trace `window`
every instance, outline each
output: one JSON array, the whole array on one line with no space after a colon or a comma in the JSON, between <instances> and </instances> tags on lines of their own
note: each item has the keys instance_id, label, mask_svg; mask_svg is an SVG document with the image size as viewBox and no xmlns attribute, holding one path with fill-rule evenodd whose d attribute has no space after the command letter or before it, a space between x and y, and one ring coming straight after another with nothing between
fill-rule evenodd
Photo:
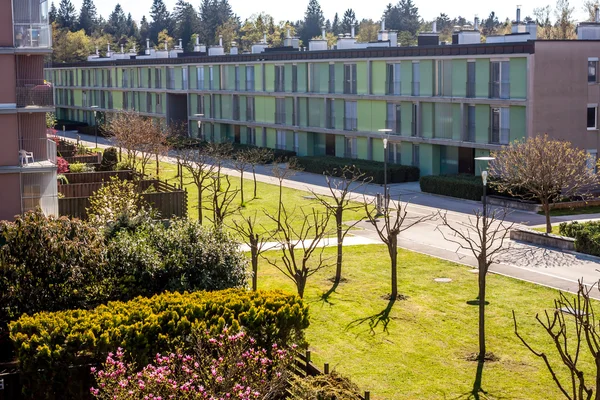
<instances>
[{"instance_id":1,"label":"window","mask_svg":"<svg viewBox=\"0 0 600 400\"><path fill-rule=\"evenodd\" d=\"M401 144L399 143L388 142L387 148L387 152L388 162L394 164L401 164Z\"/></svg>"},{"instance_id":2,"label":"window","mask_svg":"<svg viewBox=\"0 0 600 400\"><path fill-rule=\"evenodd\" d=\"M255 102L254 101L254 97L247 97L246 100L246 121L254 121L255 115L254 106Z\"/></svg>"},{"instance_id":3,"label":"window","mask_svg":"<svg viewBox=\"0 0 600 400\"><path fill-rule=\"evenodd\" d=\"M108 93L108 108L111 109L113 108L113 93L114 92L110 91Z\"/></svg>"},{"instance_id":4,"label":"window","mask_svg":"<svg viewBox=\"0 0 600 400\"><path fill-rule=\"evenodd\" d=\"M122 92L122 99L123 109L126 110L129 108L128 99L128 92Z\"/></svg>"},{"instance_id":5,"label":"window","mask_svg":"<svg viewBox=\"0 0 600 400\"><path fill-rule=\"evenodd\" d=\"M465 110L465 128L464 132L463 141L474 142L476 141L475 134L475 105L468 105Z\"/></svg>"},{"instance_id":6,"label":"window","mask_svg":"<svg viewBox=\"0 0 600 400\"><path fill-rule=\"evenodd\" d=\"M138 88L142 88L143 86L142 81L143 83L142 74L142 68L137 68L137 76ZM102 84L103 86L103 83Z\"/></svg>"},{"instance_id":7,"label":"window","mask_svg":"<svg viewBox=\"0 0 600 400\"><path fill-rule=\"evenodd\" d=\"M420 166L420 152L419 145L413 144L412 149L412 165L418 167Z\"/></svg>"},{"instance_id":8,"label":"window","mask_svg":"<svg viewBox=\"0 0 600 400\"><path fill-rule=\"evenodd\" d=\"M504 108L491 108L490 135L490 143L499 144L509 144L510 128L510 119L509 108L504 107Z\"/></svg>"},{"instance_id":9,"label":"window","mask_svg":"<svg viewBox=\"0 0 600 400\"><path fill-rule=\"evenodd\" d=\"M254 127L247 127L247 140L246 140L248 145L252 145L255 146L256 144L256 132Z\"/></svg>"},{"instance_id":10,"label":"window","mask_svg":"<svg viewBox=\"0 0 600 400\"><path fill-rule=\"evenodd\" d=\"M356 64L344 64L344 94L357 94L357 73Z\"/></svg>"},{"instance_id":11,"label":"window","mask_svg":"<svg viewBox=\"0 0 600 400\"><path fill-rule=\"evenodd\" d=\"M331 129L335 129L335 103L334 99L326 99L326 128Z\"/></svg>"},{"instance_id":12,"label":"window","mask_svg":"<svg viewBox=\"0 0 600 400\"><path fill-rule=\"evenodd\" d=\"M240 107L239 96L237 95L233 95L232 97L232 101L233 105L232 114L233 120L239 121L240 117Z\"/></svg>"},{"instance_id":13,"label":"window","mask_svg":"<svg viewBox=\"0 0 600 400\"><path fill-rule=\"evenodd\" d=\"M134 88L135 72L135 68L134 70L133 68L129 70L129 79L130 77L129 86L130 88Z\"/></svg>"},{"instance_id":14,"label":"window","mask_svg":"<svg viewBox=\"0 0 600 400\"><path fill-rule=\"evenodd\" d=\"M587 129L590 130L596 130L597 128L597 105L588 105L587 110Z\"/></svg>"},{"instance_id":15,"label":"window","mask_svg":"<svg viewBox=\"0 0 600 400\"><path fill-rule=\"evenodd\" d=\"M357 131L357 102L353 101L345 101L344 106L344 130Z\"/></svg>"},{"instance_id":16,"label":"window","mask_svg":"<svg viewBox=\"0 0 600 400\"><path fill-rule=\"evenodd\" d=\"M597 154L597 150L595 149L591 149L593 150L587 150L588 159L587 162L588 168L594 171L594 173L597 173L598 171L597 165L598 161Z\"/></svg>"},{"instance_id":17,"label":"window","mask_svg":"<svg viewBox=\"0 0 600 400\"><path fill-rule=\"evenodd\" d=\"M278 149L285 150L286 148L286 131L282 131L278 130L277 132L276 130L276 148Z\"/></svg>"},{"instance_id":18,"label":"window","mask_svg":"<svg viewBox=\"0 0 600 400\"><path fill-rule=\"evenodd\" d=\"M335 64L329 64L329 80L328 84L329 93L335 93Z\"/></svg>"},{"instance_id":19,"label":"window","mask_svg":"<svg viewBox=\"0 0 600 400\"><path fill-rule=\"evenodd\" d=\"M510 96L510 65L509 61L492 61L490 64L490 83L489 98L495 98L508 99Z\"/></svg>"},{"instance_id":20,"label":"window","mask_svg":"<svg viewBox=\"0 0 600 400\"><path fill-rule=\"evenodd\" d=\"M316 76L317 68L314 63L310 63L307 70L308 76L308 91L312 93L313 92L318 92L318 90L317 86L318 80Z\"/></svg>"},{"instance_id":21,"label":"window","mask_svg":"<svg viewBox=\"0 0 600 400\"><path fill-rule=\"evenodd\" d=\"M81 82L81 86L85 87L86 85L86 75L85 71L82 71L81 76L82 77Z\"/></svg>"},{"instance_id":22,"label":"window","mask_svg":"<svg viewBox=\"0 0 600 400\"><path fill-rule=\"evenodd\" d=\"M476 93L475 89L476 85L476 62L474 61L468 61L467 64L467 78L466 97L469 98L474 98Z\"/></svg>"},{"instance_id":23,"label":"window","mask_svg":"<svg viewBox=\"0 0 600 400\"><path fill-rule=\"evenodd\" d=\"M411 130L411 136L415 137L420 136L419 133L419 113L418 104L413 102L412 106L411 117L412 115Z\"/></svg>"},{"instance_id":24,"label":"window","mask_svg":"<svg viewBox=\"0 0 600 400\"><path fill-rule=\"evenodd\" d=\"M353 158L353 159L357 158L357 138L353 137L346 137L345 140L345 155L343 155L347 158Z\"/></svg>"},{"instance_id":25,"label":"window","mask_svg":"<svg viewBox=\"0 0 600 400\"><path fill-rule=\"evenodd\" d=\"M276 103L275 118L275 123L278 124L285 124L286 122L285 103L285 99L283 98L277 98L275 99Z\"/></svg>"},{"instance_id":26,"label":"window","mask_svg":"<svg viewBox=\"0 0 600 400\"><path fill-rule=\"evenodd\" d=\"M94 85L95 87L99 87L100 86L101 78L101 70L99 69L95 69L94 72Z\"/></svg>"},{"instance_id":27,"label":"window","mask_svg":"<svg viewBox=\"0 0 600 400\"><path fill-rule=\"evenodd\" d=\"M386 94L391 95L401 95L401 63L393 63L391 64L387 64L386 85Z\"/></svg>"},{"instance_id":28,"label":"window","mask_svg":"<svg viewBox=\"0 0 600 400\"><path fill-rule=\"evenodd\" d=\"M196 68L197 80L196 89L199 90L203 90L205 86L204 85L204 67L198 67Z\"/></svg>"},{"instance_id":29,"label":"window","mask_svg":"<svg viewBox=\"0 0 600 400\"><path fill-rule=\"evenodd\" d=\"M161 75L161 70L160 68L156 68L155 71L155 88L162 88Z\"/></svg>"},{"instance_id":30,"label":"window","mask_svg":"<svg viewBox=\"0 0 600 400\"><path fill-rule=\"evenodd\" d=\"M88 106L87 97L87 93L86 91L82 91L82 105L83 107L87 107Z\"/></svg>"},{"instance_id":31,"label":"window","mask_svg":"<svg viewBox=\"0 0 600 400\"><path fill-rule=\"evenodd\" d=\"M152 68L148 68L147 75L147 88L152 88Z\"/></svg>"},{"instance_id":32,"label":"window","mask_svg":"<svg viewBox=\"0 0 600 400\"><path fill-rule=\"evenodd\" d=\"M156 98L156 110L155 112L159 114L162 114L161 94L159 93L157 93L155 94Z\"/></svg>"},{"instance_id":33,"label":"window","mask_svg":"<svg viewBox=\"0 0 600 400\"><path fill-rule=\"evenodd\" d=\"M127 69L122 69L122 86L123 88L127 88L128 86L128 76L129 74Z\"/></svg>"},{"instance_id":34,"label":"window","mask_svg":"<svg viewBox=\"0 0 600 400\"><path fill-rule=\"evenodd\" d=\"M146 93L146 112L151 113L152 113L152 93Z\"/></svg>"},{"instance_id":35,"label":"window","mask_svg":"<svg viewBox=\"0 0 600 400\"><path fill-rule=\"evenodd\" d=\"M261 134L262 144L263 147L266 147L267 143L267 134L265 126L264 128L263 126Z\"/></svg>"},{"instance_id":36,"label":"window","mask_svg":"<svg viewBox=\"0 0 600 400\"><path fill-rule=\"evenodd\" d=\"M277 92L281 92L285 91L285 83L284 74L285 70L283 65L276 65L275 68L275 80L274 84L276 93Z\"/></svg>"},{"instance_id":37,"label":"window","mask_svg":"<svg viewBox=\"0 0 600 400\"><path fill-rule=\"evenodd\" d=\"M293 136L294 144L293 150L297 155L299 151L299 136L298 132L293 132Z\"/></svg>"},{"instance_id":38,"label":"window","mask_svg":"<svg viewBox=\"0 0 600 400\"><path fill-rule=\"evenodd\" d=\"M240 75L239 66L235 66L235 90L238 91L239 91L240 87Z\"/></svg>"},{"instance_id":39,"label":"window","mask_svg":"<svg viewBox=\"0 0 600 400\"><path fill-rule=\"evenodd\" d=\"M419 96L420 94L420 63L418 62L413 62L412 65L412 85L411 92L412 96Z\"/></svg>"},{"instance_id":40,"label":"window","mask_svg":"<svg viewBox=\"0 0 600 400\"><path fill-rule=\"evenodd\" d=\"M435 87L434 94L437 96L452 96L451 84L452 82L452 61L448 60L438 60L434 65L436 71L434 76L435 82Z\"/></svg>"},{"instance_id":41,"label":"window","mask_svg":"<svg viewBox=\"0 0 600 400\"><path fill-rule=\"evenodd\" d=\"M182 70L182 88L183 90L187 90L188 88L188 69L187 67L183 67Z\"/></svg>"},{"instance_id":42,"label":"window","mask_svg":"<svg viewBox=\"0 0 600 400\"><path fill-rule=\"evenodd\" d=\"M254 66L246 66L246 91L254 91L255 89L255 81L254 76L255 78L254 71Z\"/></svg>"},{"instance_id":43,"label":"window","mask_svg":"<svg viewBox=\"0 0 600 400\"><path fill-rule=\"evenodd\" d=\"M588 59L588 82L590 83L594 83L598 82L597 78L597 74L598 60L596 59Z\"/></svg>"},{"instance_id":44,"label":"window","mask_svg":"<svg viewBox=\"0 0 600 400\"><path fill-rule=\"evenodd\" d=\"M214 88L214 68L213 66L209 66L209 90L213 90Z\"/></svg>"},{"instance_id":45,"label":"window","mask_svg":"<svg viewBox=\"0 0 600 400\"><path fill-rule=\"evenodd\" d=\"M386 129L391 129L393 133L400 135L401 133L401 105L394 103L387 103Z\"/></svg>"},{"instance_id":46,"label":"window","mask_svg":"<svg viewBox=\"0 0 600 400\"><path fill-rule=\"evenodd\" d=\"M175 89L175 71L174 67L168 67L167 70L167 89Z\"/></svg>"},{"instance_id":47,"label":"window","mask_svg":"<svg viewBox=\"0 0 600 400\"><path fill-rule=\"evenodd\" d=\"M205 113L204 100L204 96L202 95L197 95L197 108L196 113L199 114L204 115Z\"/></svg>"}]
</instances>

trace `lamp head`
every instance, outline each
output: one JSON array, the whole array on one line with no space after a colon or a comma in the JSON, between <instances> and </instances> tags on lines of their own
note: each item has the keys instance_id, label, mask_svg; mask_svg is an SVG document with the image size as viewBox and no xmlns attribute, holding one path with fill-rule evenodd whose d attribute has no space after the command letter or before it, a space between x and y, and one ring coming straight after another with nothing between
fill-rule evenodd
<instances>
[{"instance_id":1,"label":"lamp head","mask_svg":"<svg viewBox=\"0 0 600 400\"><path fill-rule=\"evenodd\" d=\"M383 146L385 150L387 147L388 140L387 138L383 138Z\"/></svg>"},{"instance_id":2,"label":"lamp head","mask_svg":"<svg viewBox=\"0 0 600 400\"><path fill-rule=\"evenodd\" d=\"M482 171L481 175L484 187L485 186L487 185L488 172L489 171L485 170L483 171Z\"/></svg>"}]
</instances>

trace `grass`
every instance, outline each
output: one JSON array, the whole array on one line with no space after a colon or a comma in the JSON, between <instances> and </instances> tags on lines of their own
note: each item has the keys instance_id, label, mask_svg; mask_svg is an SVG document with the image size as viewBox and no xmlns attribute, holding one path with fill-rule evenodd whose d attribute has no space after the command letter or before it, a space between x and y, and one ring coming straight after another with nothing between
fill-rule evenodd
<instances>
[{"instance_id":1,"label":"grass","mask_svg":"<svg viewBox=\"0 0 600 400\"><path fill-rule=\"evenodd\" d=\"M558 209L554 209L550 211L550 216L565 216L574 215L589 214L593 214L600 213L600 206L587 206L589 207L572 208ZM537 213L543 215L544 215L543 210Z\"/></svg>"},{"instance_id":2,"label":"grass","mask_svg":"<svg viewBox=\"0 0 600 400\"><path fill-rule=\"evenodd\" d=\"M265 230L270 231L276 229L277 224L265 215L265 212L273 216L277 215L279 200L279 186L257 182L257 198L253 199L254 184L251 173L246 172L244 182L244 206L239 209L244 216L257 215L257 223ZM286 205L289 214L296 209L293 215L300 216L300 208L304 208L308 213L311 207L325 212L325 208L317 200L306 198L312 196L310 192L292 189L283 187L282 203ZM198 220L198 191L189 173L185 169L183 183L188 192L188 217ZM170 183L178 185L180 180L177 176L177 165L160 162L160 179L166 180ZM362 207L358 210L344 212L344 222L359 220L365 213ZM212 216L211 211L203 210L203 223L210 224L209 220ZM231 177L232 189L238 189L240 184L240 178ZM211 205L207 189L202 197L204 206ZM241 197L239 192L232 204L232 208L240 206ZM335 221L332 217L328 225L332 235L334 235ZM155 164L151 163L147 169L148 173L155 174ZM298 229L302 219L297 218L294 225ZM228 218L225 223L236 217L235 215Z\"/></svg>"},{"instance_id":3,"label":"grass","mask_svg":"<svg viewBox=\"0 0 600 400\"><path fill-rule=\"evenodd\" d=\"M559 225L557 223L556 225L552 225L552 229L551 233L556 235L560 235L559 229ZM533 230L538 231L544 233L546 233L546 227L544 226L542 227L532 228Z\"/></svg>"},{"instance_id":4,"label":"grass","mask_svg":"<svg viewBox=\"0 0 600 400\"><path fill-rule=\"evenodd\" d=\"M334 267L321 271L309 279L305 300L310 306L311 324L306 333L314 360L319 367L326 361L335 370L349 376L364 390L370 390L372 399L382 400L403 399L447 399L470 398L478 363L465 360L470 355L477 352L477 307L465 303L477 296L477 274L469 273L467 267L404 250L399 251L399 290L410 298L405 301L397 301L391 310L386 330L382 321L372 328L369 323L378 321L375 315L385 309L389 302L380 297L389 292L389 260L383 245L349 246L345 250L344 276L348 279L324 302L320 296L330 288ZM549 339L535 320L536 313L551 310L558 291L497 275L488 275L487 349L501 358L498 362L484 363L482 387L488 394L481 399L562 399L542 360L535 357L520 343L513 331L512 309L516 311L520 331L536 349L544 349L555 365L557 356ZM295 292L293 284L276 269L263 260L259 267L259 289L282 289ZM444 284L432 281L437 277L449 277L453 282ZM279 252L267 252L274 261ZM335 250L329 247L325 254L333 256ZM586 369L590 372L592 364L586 358Z\"/></svg>"}]
</instances>

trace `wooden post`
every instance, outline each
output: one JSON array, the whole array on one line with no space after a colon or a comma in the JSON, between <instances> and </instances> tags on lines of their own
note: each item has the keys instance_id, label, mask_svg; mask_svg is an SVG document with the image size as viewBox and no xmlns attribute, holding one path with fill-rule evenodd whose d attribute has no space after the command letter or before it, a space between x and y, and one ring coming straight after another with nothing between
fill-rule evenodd
<instances>
[{"instance_id":1,"label":"wooden post","mask_svg":"<svg viewBox=\"0 0 600 400\"><path fill-rule=\"evenodd\" d=\"M159 160L158 153L155 154L156 166L156 175L158 179L159 176Z\"/></svg>"},{"instance_id":2,"label":"wooden post","mask_svg":"<svg viewBox=\"0 0 600 400\"><path fill-rule=\"evenodd\" d=\"M179 162L178 164L180 183L180 187L183 187L183 168L181 164Z\"/></svg>"},{"instance_id":3,"label":"wooden post","mask_svg":"<svg viewBox=\"0 0 600 400\"><path fill-rule=\"evenodd\" d=\"M306 369L305 371L308 376L310 362L311 358L311 354L310 350L307 350L306 353Z\"/></svg>"},{"instance_id":4,"label":"wooden post","mask_svg":"<svg viewBox=\"0 0 600 400\"><path fill-rule=\"evenodd\" d=\"M329 374L329 365L328 363L324 363L324 374L327 374L325 375Z\"/></svg>"},{"instance_id":5,"label":"wooden post","mask_svg":"<svg viewBox=\"0 0 600 400\"><path fill-rule=\"evenodd\" d=\"M370 400L370 393L369 391L365 391L364 395L364 399L366 400Z\"/></svg>"}]
</instances>

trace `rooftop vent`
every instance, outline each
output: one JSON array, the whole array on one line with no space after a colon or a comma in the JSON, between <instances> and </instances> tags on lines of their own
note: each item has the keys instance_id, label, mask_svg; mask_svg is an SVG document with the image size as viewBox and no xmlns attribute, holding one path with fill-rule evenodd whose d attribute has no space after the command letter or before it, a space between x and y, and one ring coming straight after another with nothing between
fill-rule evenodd
<instances>
[{"instance_id":1,"label":"rooftop vent","mask_svg":"<svg viewBox=\"0 0 600 400\"><path fill-rule=\"evenodd\" d=\"M595 17L593 22L583 22L578 25L576 30L578 40L600 40L600 12L598 6L595 9Z\"/></svg>"}]
</instances>

